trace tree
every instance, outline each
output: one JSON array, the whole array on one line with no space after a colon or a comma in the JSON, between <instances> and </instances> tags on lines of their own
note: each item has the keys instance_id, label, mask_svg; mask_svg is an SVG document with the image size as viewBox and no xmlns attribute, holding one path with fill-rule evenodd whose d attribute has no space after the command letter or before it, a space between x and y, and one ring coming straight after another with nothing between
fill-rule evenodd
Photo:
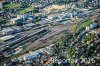
<instances>
[{"instance_id":1,"label":"tree","mask_svg":"<svg viewBox=\"0 0 100 66\"><path fill-rule=\"evenodd\" d=\"M57 63L53 63L53 66L61 66Z\"/></svg>"},{"instance_id":2,"label":"tree","mask_svg":"<svg viewBox=\"0 0 100 66\"><path fill-rule=\"evenodd\" d=\"M7 23L7 20L3 19L1 19L0 22L0 27L2 30L3 25Z\"/></svg>"},{"instance_id":3,"label":"tree","mask_svg":"<svg viewBox=\"0 0 100 66\"><path fill-rule=\"evenodd\" d=\"M17 22L16 25L18 26L22 26L24 24L21 22Z\"/></svg>"}]
</instances>

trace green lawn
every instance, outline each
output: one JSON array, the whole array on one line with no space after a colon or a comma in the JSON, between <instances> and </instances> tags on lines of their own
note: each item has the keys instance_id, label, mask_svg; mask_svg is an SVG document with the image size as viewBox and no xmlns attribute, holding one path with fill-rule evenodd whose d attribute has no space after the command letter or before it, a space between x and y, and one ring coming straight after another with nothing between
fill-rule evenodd
<instances>
[{"instance_id":1,"label":"green lawn","mask_svg":"<svg viewBox=\"0 0 100 66\"><path fill-rule=\"evenodd\" d=\"M22 6L21 4L8 4L3 7L5 7L10 9L13 8L18 8Z\"/></svg>"},{"instance_id":2,"label":"green lawn","mask_svg":"<svg viewBox=\"0 0 100 66\"><path fill-rule=\"evenodd\" d=\"M84 28L87 26L88 26L92 23L93 23L92 19L89 18L89 19L82 23L79 27L79 29Z\"/></svg>"},{"instance_id":3,"label":"green lawn","mask_svg":"<svg viewBox=\"0 0 100 66\"><path fill-rule=\"evenodd\" d=\"M19 11L20 14L23 14L28 12L33 11L36 9L32 7L30 7Z\"/></svg>"}]
</instances>

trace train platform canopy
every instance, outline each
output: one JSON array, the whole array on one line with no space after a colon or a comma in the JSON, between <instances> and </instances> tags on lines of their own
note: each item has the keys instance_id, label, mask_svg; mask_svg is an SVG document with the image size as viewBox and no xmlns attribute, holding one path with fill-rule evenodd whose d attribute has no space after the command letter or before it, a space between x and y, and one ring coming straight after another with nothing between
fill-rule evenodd
<instances>
[{"instance_id":1,"label":"train platform canopy","mask_svg":"<svg viewBox=\"0 0 100 66\"><path fill-rule=\"evenodd\" d=\"M15 35L8 35L6 36L0 37L0 41L4 41L9 40L15 37Z\"/></svg>"},{"instance_id":2,"label":"train platform canopy","mask_svg":"<svg viewBox=\"0 0 100 66\"><path fill-rule=\"evenodd\" d=\"M33 23L28 23L30 24L25 24L26 27L31 27L37 25Z\"/></svg>"}]
</instances>

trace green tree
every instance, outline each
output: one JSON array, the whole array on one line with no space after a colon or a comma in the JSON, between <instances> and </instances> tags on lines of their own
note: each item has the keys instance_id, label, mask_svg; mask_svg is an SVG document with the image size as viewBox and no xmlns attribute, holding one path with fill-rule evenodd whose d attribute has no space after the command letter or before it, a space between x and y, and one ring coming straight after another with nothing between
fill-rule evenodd
<instances>
[{"instance_id":1,"label":"green tree","mask_svg":"<svg viewBox=\"0 0 100 66\"><path fill-rule=\"evenodd\" d=\"M2 28L7 22L7 20L3 19L0 20L0 24L1 30Z\"/></svg>"}]
</instances>

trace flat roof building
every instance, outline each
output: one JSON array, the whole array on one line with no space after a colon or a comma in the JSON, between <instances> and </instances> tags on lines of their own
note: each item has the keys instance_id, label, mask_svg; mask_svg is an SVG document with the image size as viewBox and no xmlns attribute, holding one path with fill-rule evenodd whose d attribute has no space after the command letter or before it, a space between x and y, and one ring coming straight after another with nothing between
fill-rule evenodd
<instances>
[{"instance_id":1,"label":"flat roof building","mask_svg":"<svg viewBox=\"0 0 100 66\"><path fill-rule=\"evenodd\" d=\"M4 35L7 35L13 33L15 30L11 28L6 28L2 30L0 32L1 33Z\"/></svg>"}]
</instances>

